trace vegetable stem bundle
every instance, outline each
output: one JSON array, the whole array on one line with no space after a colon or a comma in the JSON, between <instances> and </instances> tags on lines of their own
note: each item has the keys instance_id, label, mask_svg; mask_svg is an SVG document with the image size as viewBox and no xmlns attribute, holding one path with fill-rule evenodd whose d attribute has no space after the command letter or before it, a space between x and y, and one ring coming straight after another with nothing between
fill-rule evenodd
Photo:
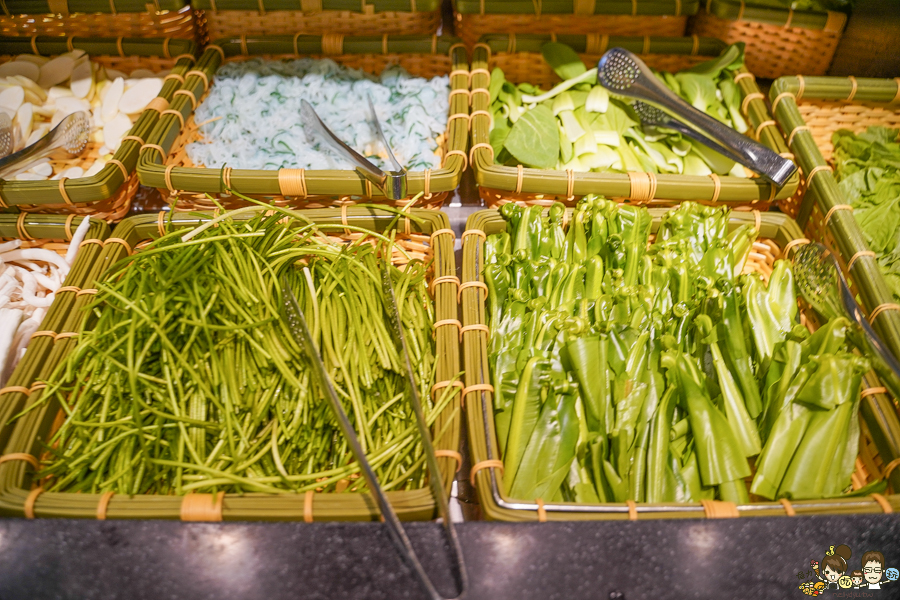
<instances>
[{"instance_id":1,"label":"vegetable stem bundle","mask_svg":"<svg viewBox=\"0 0 900 600\"><path fill-rule=\"evenodd\" d=\"M846 318L833 318L812 335L798 323L798 303L789 262L777 260L766 282L755 270L742 275L758 233L748 223L729 230L729 210L686 203L666 214L651 245L651 214L645 209L589 196L580 201L564 230L564 206L522 208L510 202L501 208L508 230L486 238L483 278L489 290L490 354L494 391L494 420L504 465L504 490L512 498L583 502L695 502L709 498L748 503L750 492L763 498L820 498L846 494L857 454L859 389L869 361L851 352ZM885 484L879 482L855 493L867 493Z\"/></svg>"},{"instance_id":2,"label":"vegetable stem bundle","mask_svg":"<svg viewBox=\"0 0 900 600\"><path fill-rule=\"evenodd\" d=\"M57 398L67 416L61 427L46 440L47 450L39 477L51 477L47 490L141 494L182 494L194 491L261 492L358 491L365 486L331 409L314 385L309 363L280 316L281 281L287 281L303 310L330 377L385 489L422 488L425 476L423 451L408 403L405 371L389 331L380 281L379 252L403 256L402 242L368 231L350 235L351 241L328 235L333 226L312 224L298 214L282 209L274 215L239 220L228 215L188 236L173 231L111 268L98 288L77 347L51 376L41 403ZM390 267L417 383L429 425L448 404L450 392L429 401L436 363L432 338L433 308L425 283L430 265L417 258L407 259L401 268Z\"/></svg>"}]
</instances>

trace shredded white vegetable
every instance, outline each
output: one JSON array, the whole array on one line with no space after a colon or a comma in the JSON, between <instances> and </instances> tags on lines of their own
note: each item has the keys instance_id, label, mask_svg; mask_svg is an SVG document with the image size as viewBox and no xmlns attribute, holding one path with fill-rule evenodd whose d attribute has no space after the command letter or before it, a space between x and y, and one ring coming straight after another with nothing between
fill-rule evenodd
<instances>
[{"instance_id":1,"label":"shredded white vegetable","mask_svg":"<svg viewBox=\"0 0 900 600\"><path fill-rule=\"evenodd\" d=\"M251 60L226 64L217 71L210 94L194 114L204 140L186 145L187 154L194 163L211 168L231 167L272 170L283 168L323 169L352 169L351 165L319 141L308 142L300 118L300 102L303 98L310 103L324 122L338 137L382 168L388 167L387 156L370 118L367 96L371 96L386 136L399 162L412 171L440 166L437 137L446 130L449 106L449 78L445 76L430 79L413 77L398 65L388 66L378 79L360 70L346 68L329 59L304 59L290 61Z\"/></svg>"}]
</instances>

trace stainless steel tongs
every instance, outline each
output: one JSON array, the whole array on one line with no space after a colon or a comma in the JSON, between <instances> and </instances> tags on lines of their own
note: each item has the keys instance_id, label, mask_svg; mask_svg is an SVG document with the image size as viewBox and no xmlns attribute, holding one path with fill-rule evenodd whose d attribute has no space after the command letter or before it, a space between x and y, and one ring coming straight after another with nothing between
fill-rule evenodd
<instances>
[{"instance_id":1,"label":"stainless steel tongs","mask_svg":"<svg viewBox=\"0 0 900 600\"><path fill-rule=\"evenodd\" d=\"M795 277L799 291L806 301L819 313L829 319L842 316L850 320L851 324L848 333L852 342L872 360L872 366L884 385L889 389L895 398L900 397L900 365L868 322L849 287L834 256L821 244L813 242L796 248L791 258Z\"/></svg>"},{"instance_id":2,"label":"stainless steel tongs","mask_svg":"<svg viewBox=\"0 0 900 600\"><path fill-rule=\"evenodd\" d=\"M334 134L324 123L309 103L305 99L301 101L301 117L307 136L313 134L329 144L331 148L354 165L356 171L369 181L383 193L387 199L394 200L406 199L407 195L407 172L397 160L385 136L370 96L368 102L376 130L392 164L394 170L384 171L350 147Z\"/></svg>"},{"instance_id":3,"label":"stainless steel tongs","mask_svg":"<svg viewBox=\"0 0 900 600\"><path fill-rule=\"evenodd\" d=\"M699 139L695 136L689 136L708 146L757 173L762 177L781 188L797 170L797 165L764 146L728 127L687 103L661 83L645 63L632 53L622 48L613 48L605 53L598 62L598 83L615 94L644 101L660 108L680 120L710 136L712 140ZM710 145L710 141L715 142L717 146Z\"/></svg>"},{"instance_id":4,"label":"stainless steel tongs","mask_svg":"<svg viewBox=\"0 0 900 600\"><path fill-rule=\"evenodd\" d=\"M282 294L287 324L293 336L309 357L318 386L331 405L341 429L359 465L367 486L375 500L387 526L389 535L399 553L427 593L430 600L445 600L436 589L421 564L399 520L367 459L357 436L326 371L325 365L311 336L303 313L287 281L282 280ZM467 586L467 576L460 545L449 513L449 509L430 435L421 405L408 352L388 266L386 260L382 256L382 287L398 349L402 352L409 388L409 397L425 454L430 486L450 544L451 551L455 554L459 587L458 600L464 596Z\"/></svg>"},{"instance_id":5,"label":"stainless steel tongs","mask_svg":"<svg viewBox=\"0 0 900 600\"><path fill-rule=\"evenodd\" d=\"M80 111L71 114L62 119L59 124L48 133L31 145L17 152L8 155L0 160L0 179L6 179L26 170L37 161L45 158L59 156L67 157L76 156L83 152L89 140L91 131L90 124L90 114Z\"/></svg>"}]
</instances>

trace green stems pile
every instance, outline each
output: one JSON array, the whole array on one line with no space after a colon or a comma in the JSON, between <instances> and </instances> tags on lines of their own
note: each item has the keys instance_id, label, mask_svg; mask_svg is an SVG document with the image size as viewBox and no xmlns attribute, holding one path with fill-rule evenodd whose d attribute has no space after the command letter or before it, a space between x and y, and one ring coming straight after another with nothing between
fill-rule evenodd
<instances>
[{"instance_id":1,"label":"green stems pile","mask_svg":"<svg viewBox=\"0 0 900 600\"><path fill-rule=\"evenodd\" d=\"M281 318L281 281L287 281L299 302L333 382L379 480L386 489L412 489L424 486L424 456L406 396L405 372L386 319L378 256L381 251L404 252L389 237L356 227L355 241L343 243L327 234L344 226L314 225L297 213L281 209L273 215L239 220L228 214L182 237L184 230L167 234L143 250L113 266L98 286L77 347L53 374L41 402L57 399L67 414L64 423L46 442L48 452L37 477L49 477L48 491L138 494L182 494L190 492L286 492L360 490L365 484L330 407L313 382L308 361ZM449 400L449 393L431 404L429 391L435 371L435 351L432 337L433 307L426 288L427 264L410 259L402 269L390 267L416 378L430 425Z\"/></svg>"},{"instance_id":2,"label":"green stems pile","mask_svg":"<svg viewBox=\"0 0 900 600\"><path fill-rule=\"evenodd\" d=\"M686 203L664 215L654 242L650 243L652 219L648 210L589 196L579 202L565 229L561 203L549 208L503 205L508 231L487 237L483 275L489 291L490 357L494 391L494 421L504 464L503 488L512 498L583 502L695 502L709 498L748 503L750 492L762 498L813 498L839 495L849 488L859 437L857 417L861 376L869 367L866 360L853 353L846 338L847 320L834 318L812 335L798 323L798 304L789 262L777 260L767 283L758 273L741 275L758 233L751 224L729 228L729 210Z\"/></svg>"}]
</instances>

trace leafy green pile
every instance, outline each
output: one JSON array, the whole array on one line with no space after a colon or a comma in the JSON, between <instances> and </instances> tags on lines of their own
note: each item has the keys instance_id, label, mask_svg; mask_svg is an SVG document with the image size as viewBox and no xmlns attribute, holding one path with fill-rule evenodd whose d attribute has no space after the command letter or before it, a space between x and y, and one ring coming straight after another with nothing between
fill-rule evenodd
<instances>
[{"instance_id":1,"label":"leafy green pile","mask_svg":"<svg viewBox=\"0 0 900 600\"><path fill-rule=\"evenodd\" d=\"M853 214L862 229L869 248L876 253L879 264L896 302L900 302L900 144L898 140L900 130L873 126L858 135L846 130L839 130L833 134L835 175L842 193L854 209Z\"/></svg>"},{"instance_id":2,"label":"leafy green pile","mask_svg":"<svg viewBox=\"0 0 900 600\"><path fill-rule=\"evenodd\" d=\"M757 234L751 224L729 228L729 210L686 203L664 215L654 242L649 244L652 220L648 210L589 196L578 203L566 231L562 224L564 206L522 208L510 203L501 209L509 229L487 237L483 275L488 288L494 420L504 466L504 491L513 498L584 502L691 502L716 498L743 503L750 500L745 480L753 475L750 493L764 497L816 498L840 495L848 488L858 449L859 387L868 362L850 351L847 319L834 318L812 335L797 323L799 307L788 262L777 261L767 284L757 273L741 275ZM755 475L748 459L757 457Z\"/></svg>"},{"instance_id":3,"label":"leafy green pile","mask_svg":"<svg viewBox=\"0 0 900 600\"><path fill-rule=\"evenodd\" d=\"M643 172L700 175L719 174L746 177L743 167L717 153L670 130L643 127L630 105L610 96L597 82L597 68L588 70L573 49L563 44L552 42L542 46L542 56L564 81L547 92L527 83L516 85L506 80L502 70L496 67L492 73L489 91L492 122L490 141L498 164L546 169L569 169L581 172ZM733 79L735 71L743 65L744 45L740 42L729 47L717 58L678 73L656 73L661 81L693 106L742 133L749 129L740 111L741 94Z\"/></svg>"}]
</instances>

